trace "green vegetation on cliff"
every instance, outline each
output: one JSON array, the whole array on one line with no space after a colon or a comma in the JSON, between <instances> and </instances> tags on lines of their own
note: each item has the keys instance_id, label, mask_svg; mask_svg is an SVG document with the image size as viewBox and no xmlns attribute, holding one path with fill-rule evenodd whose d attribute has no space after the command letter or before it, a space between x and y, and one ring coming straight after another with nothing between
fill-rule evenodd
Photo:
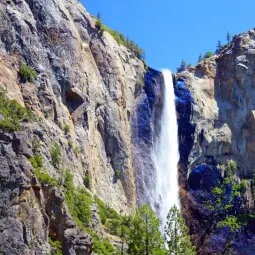
<instances>
[{"instance_id":1,"label":"green vegetation on cliff","mask_svg":"<svg viewBox=\"0 0 255 255\"><path fill-rule=\"evenodd\" d=\"M236 232L238 230L242 227L242 225L238 218L238 217L231 215L232 216L227 216L226 218L222 220L217 223L217 227L221 228L222 227L228 227L232 232Z\"/></svg>"},{"instance_id":2,"label":"green vegetation on cliff","mask_svg":"<svg viewBox=\"0 0 255 255\"><path fill-rule=\"evenodd\" d=\"M94 245L93 246L93 252L98 255L117 255L116 250L112 244L111 244L109 240L103 238L94 233L92 233L93 241Z\"/></svg>"},{"instance_id":3,"label":"green vegetation on cliff","mask_svg":"<svg viewBox=\"0 0 255 255\"><path fill-rule=\"evenodd\" d=\"M51 148L50 152L52 160L52 163L55 168L59 168L60 163L61 163L62 158L62 154L60 145L58 143L54 143L52 147Z\"/></svg>"},{"instance_id":4,"label":"green vegetation on cliff","mask_svg":"<svg viewBox=\"0 0 255 255\"><path fill-rule=\"evenodd\" d=\"M62 246L61 242L57 241L53 241L50 237L48 241L49 243L51 248L51 252L50 255L63 255L62 250Z\"/></svg>"},{"instance_id":5,"label":"green vegetation on cliff","mask_svg":"<svg viewBox=\"0 0 255 255\"><path fill-rule=\"evenodd\" d=\"M66 202L68 206L69 211L73 217L76 223L81 227L88 227L90 222L91 217L91 213L90 208L92 204L92 197L85 189L81 188L75 188L73 181L73 176L69 169L67 170L65 174L64 186L65 190L65 196Z\"/></svg>"},{"instance_id":6,"label":"green vegetation on cliff","mask_svg":"<svg viewBox=\"0 0 255 255\"><path fill-rule=\"evenodd\" d=\"M248 223L241 219L242 217L242 196L248 187L247 180L238 181L236 175L237 169L238 171L237 164L232 160L225 162L225 164L220 167L224 173L224 176L221 182L211 190L212 199L206 202L207 206L212 213L214 224L214 226L218 228L227 227L230 231L235 232Z\"/></svg>"},{"instance_id":7,"label":"green vegetation on cliff","mask_svg":"<svg viewBox=\"0 0 255 255\"><path fill-rule=\"evenodd\" d=\"M22 82L32 82L37 78L37 74L35 70L30 66L26 64L23 64L20 66L19 75Z\"/></svg>"},{"instance_id":8,"label":"green vegetation on cliff","mask_svg":"<svg viewBox=\"0 0 255 255\"><path fill-rule=\"evenodd\" d=\"M63 172L64 176L62 184L48 174L44 168L43 159L39 153L35 152L34 156L29 159L34 169L37 178L46 188L54 186L63 189L66 203L70 214L77 225L83 230L91 235L93 239L93 251L98 255L111 255L115 254L144 255L151 254L160 255L164 255L168 254L163 237L159 231L160 221L149 205L144 205L136 210L134 216L130 216L122 215L107 205L98 197L94 197L84 188L77 188L74 184L74 177L70 170ZM185 222L177 208L173 207L169 212L167 225L165 229L165 240L168 245L170 251L176 252L173 254L194 255L195 251L190 240ZM102 226L106 234L100 235L91 226L92 219L91 208L93 204L97 205ZM51 247L51 255L61 255L61 244L60 242L49 239L49 243ZM118 237L121 245L117 248L105 237L109 234ZM38 146L38 141L36 140L35 144Z\"/></svg>"},{"instance_id":9,"label":"green vegetation on cliff","mask_svg":"<svg viewBox=\"0 0 255 255\"><path fill-rule=\"evenodd\" d=\"M32 112L24 107L21 106L17 101L8 99L6 95L6 93L0 86L0 130L2 130L6 132L12 132L14 131L21 130L21 124L22 122L31 121L35 118Z\"/></svg>"},{"instance_id":10,"label":"green vegetation on cliff","mask_svg":"<svg viewBox=\"0 0 255 255\"><path fill-rule=\"evenodd\" d=\"M59 186L59 184L57 180L53 177L50 176L44 168L43 165L43 160L39 153L35 153L33 157L30 158L30 162L34 168L35 174L37 178L42 184L47 185L51 187L55 186Z\"/></svg>"},{"instance_id":11,"label":"green vegetation on cliff","mask_svg":"<svg viewBox=\"0 0 255 255\"><path fill-rule=\"evenodd\" d=\"M96 28L100 31L98 32L102 33L105 31L112 35L114 39L118 42L118 44L125 46L127 48L132 52L133 52L136 57L143 61L144 61L145 57L145 53L143 49L138 46L134 41L130 40L122 34L119 32L110 28L103 24L100 14L98 14L97 17L96 24Z\"/></svg>"},{"instance_id":12,"label":"green vegetation on cliff","mask_svg":"<svg viewBox=\"0 0 255 255\"><path fill-rule=\"evenodd\" d=\"M108 206L101 200L97 197L95 195L95 201L99 209L99 213L100 219L103 225L104 224L105 224L107 219L118 220L120 220L120 215L113 209Z\"/></svg>"}]
</instances>

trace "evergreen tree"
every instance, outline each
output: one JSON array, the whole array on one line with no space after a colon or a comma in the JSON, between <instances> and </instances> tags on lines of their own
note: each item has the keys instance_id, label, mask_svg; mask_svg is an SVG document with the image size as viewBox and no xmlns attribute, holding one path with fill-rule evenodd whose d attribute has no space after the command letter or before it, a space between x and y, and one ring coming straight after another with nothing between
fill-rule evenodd
<instances>
[{"instance_id":1,"label":"evergreen tree","mask_svg":"<svg viewBox=\"0 0 255 255\"><path fill-rule=\"evenodd\" d=\"M187 64L187 69L191 68L192 66L192 64L190 63Z\"/></svg>"},{"instance_id":2,"label":"evergreen tree","mask_svg":"<svg viewBox=\"0 0 255 255\"><path fill-rule=\"evenodd\" d=\"M156 216L152 209L147 204L138 209L131 223L128 235L128 254L135 255L165 255L166 249L165 251L164 241L159 230L159 226L160 224L159 220Z\"/></svg>"},{"instance_id":3,"label":"evergreen tree","mask_svg":"<svg viewBox=\"0 0 255 255\"><path fill-rule=\"evenodd\" d=\"M203 59L202 54L200 54L198 59L198 63L200 63Z\"/></svg>"},{"instance_id":4,"label":"evergreen tree","mask_svg":"<svg viewBox=\"0 0 255 255\"><path fill-rule=\"evenodd\" d=\"M120 226L118 230L118 235L120 236L121 240L121 255L124 255L125 253L124 247L127 245L129 233L129 228L130 230L132 220L131 216L122 216L121 219Z\"/></svg>"},{"instance_id":5,"label":"evergreen tree","mask_svg":"<svg viewBox=\"0 0 255 255\"><path fill-rule=\"evenodd\" d=\"M184 71L188 68L187 67L186 61L182 60L181 64L179 68L177 68L177 72L179 73Z\"/></svg>"},{"instance_id":6,"label":"evergreen tree","mask_svg":"<svg viewBox=\"0 0 255 255\"><path fill-rule=\"evenodd\" d=\"M97 14L97 19L102 20L101 13L99 11Z\"/></svg>"},{"instance_id":7,"label":"evergreen tree","mask_svg":"<svg viewBox=\"0 0 255 255\"><path fill-rule=\"evenodd\" d=\"M221 41L218 41L217 47L215 52L217 55L220 51L222 47Z\"/></svg>"},{"instance_id":8,"label":"evergreen tree","mask_svg":"<svg viewBox=\"0 0 255 255\"><path fill-rule=\"evenodd\" d=\"M103 32L103 24L102 20L101 15L98 11L97 16L96 24L95 25L101 35Z\"/></svg>"},{"instance_id":9,"label":"evergreen tree","mask_svg":"<svg viewBox=\"0 0 255 255\"><path fill-rule=\"evenodd\" d=\"M229 32L227 32L227 40L228 44L229 44L231 40L231 36Z\"/></svg>"},{"instance_id":10,"label":"evergreen tree","mask_svg":"<svg viewBox=\"0 0 255 255\"><path fill-rule=\"evenodd\" d=\"M188 232L189 232L184 220L180 212L176 206L173 206L170 210L168 215L167 218L167 222L165 228L165 241L167 245L168 249L168 253L166 254L173 255L194 255L196 254L195 247L193 246Z\"/></svg>"}]
</instances>

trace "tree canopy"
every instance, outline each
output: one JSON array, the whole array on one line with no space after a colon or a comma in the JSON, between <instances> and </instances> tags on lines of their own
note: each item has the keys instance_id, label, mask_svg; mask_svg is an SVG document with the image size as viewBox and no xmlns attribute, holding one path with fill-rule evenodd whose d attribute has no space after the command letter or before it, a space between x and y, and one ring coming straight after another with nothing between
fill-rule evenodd
<instances>
[{"instance_id":1,"label":"tree canopy","mask_svg":"<svg viewBox=\"0 0 255 255\"><path fill-rule=\"evenodd\" d=\"M150 206L145 205L140 208L137 211L134 218L133 218L129 232L128 250L128 254L137 255L165 255L166 250L165 249L164 240L159 230L160 222L153 211Z\"/></svg>"},{"instance_id":2,"label":"tree canopy","mask_svg":"<svg viewBox=\"0 0 255 255\"><path fill-rule=\"evenodd\" d=\"M196 253L195 248L192 244L189 234L189 232L184 220L180 212L176 206L173 206L170 210L168 215L167 218L167 222L165 228L165 241L167 245L168 250L167 254L172 255L195 255Z\"/></svg>"}]
</instances>

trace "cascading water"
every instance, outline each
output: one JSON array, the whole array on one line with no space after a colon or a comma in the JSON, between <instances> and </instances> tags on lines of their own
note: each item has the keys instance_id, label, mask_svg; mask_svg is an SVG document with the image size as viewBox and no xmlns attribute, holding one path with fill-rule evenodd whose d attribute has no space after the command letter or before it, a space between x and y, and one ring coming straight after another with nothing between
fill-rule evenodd
<instances>
[{"instance_id":1,"label":"cascading water","mask_svg":"<svg viewBox=\"0 0 255 255\"><path fill-rule=\"evenodd\" d=\"M174 205L179 206L178 170L179 153L178 144L178 129L176 111L175 102L174 85L173 87L172 73L168 70L163 70L164 81L165 85L164 97L164 101L161 120L161 130L158 139L155 143L152 154L152 157L154 161L156 172L156 188L155 193L152 198L153 200L151 204L153 205L155 210L158 212L161 221L161 225L163 228L166 222L167 215L170 209Z\"/></svg>"}]
</instances>

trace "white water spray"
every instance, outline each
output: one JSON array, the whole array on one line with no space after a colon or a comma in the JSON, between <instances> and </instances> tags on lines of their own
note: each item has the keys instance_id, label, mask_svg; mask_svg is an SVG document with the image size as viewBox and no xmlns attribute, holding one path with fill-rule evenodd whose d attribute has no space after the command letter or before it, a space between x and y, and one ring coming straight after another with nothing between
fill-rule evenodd
<instances>
[{"instance_id":1,"label":"white water spray","mask_svg":"<svg viewBox=\"0 0 255 255\"><path fill-rule=\"evenodd\" d=\"M161 129L158 140L154 146L153 155L154 162L156 170L156 190L155 195L152 199L157 202L156 208L153 208L158 211L161 222L161 227L165 226L167 215L171 207L175 204L179 209L179 198L178 175L178 163L179 159L178 138L178 128L175 103L174 85L173 87L172 73L168 70L163 70L164 82L165 82L164 101L161 122Z\"/></svg>"}]
</instances>

